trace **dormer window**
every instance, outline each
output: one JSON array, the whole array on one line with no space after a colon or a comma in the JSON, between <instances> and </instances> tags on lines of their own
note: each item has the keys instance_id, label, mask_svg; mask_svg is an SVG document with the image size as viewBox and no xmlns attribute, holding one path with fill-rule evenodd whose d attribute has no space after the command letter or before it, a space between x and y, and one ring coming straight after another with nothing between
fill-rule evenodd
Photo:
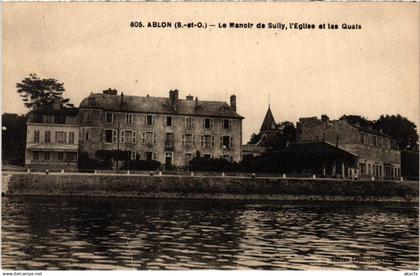
<instances>
[{"instance_id":1,"label":"dormer window","mask_svg":"<svg viewBox=\"0 0 420 276\"><path fill-rule=\"evenodd\" d=\"M232 120L226 119L224 119L223 122L223 128L226 129L231 129L232 127Z\"/></svg>"},{"instance_id":2,"label":"dormer window","mask_svg":"<svg viewBox=\"0 0 420 276\"><path fill-rule=\"evenodd\" d=\"M96 98L92 97L89 97L88 100L88 105L91 106L95 106L96 104Z\"/></svg>"},{"instance_id":3,"label":"dormer window","mask_svg":"<svg viewBox=\"0 0 420 276\"><path fill-rule=\"evenodd\" d=\"M108 123L112 123L113 121L113 113L109 112L105 113L105 122Z\"/></svg>"},{"instance_id":4,"label":"dormer window","mask_svg":"<svg viewBox=\"0 0 420 276\"><path fill-rule=\"evenodd\" d=\"M125 117L125 123L128 124L132 124L133 122L133 114L126 114Z\"/></svg>"},{"instance_id":5,"label":"dormer window","mask_svg":"<svg viewBox=\"0 0 420 276\"><path fill-rule=\"evenodd\" d=\"M171 116L167 116L166 119L166 126L172 126L173 124L173 118Z\"/></svg>"},{"instance_id":6,"label":"dormer window","mask_svg":"<svg viewBox=\"0 0 420 276\"><path fill-rule=\"evenodd\" d=\"M207 118L205 119L204 119L203 123L203 127L207 129L209 129L213 127L213 120L208 118Z\"/></svg>"}]
</instances>

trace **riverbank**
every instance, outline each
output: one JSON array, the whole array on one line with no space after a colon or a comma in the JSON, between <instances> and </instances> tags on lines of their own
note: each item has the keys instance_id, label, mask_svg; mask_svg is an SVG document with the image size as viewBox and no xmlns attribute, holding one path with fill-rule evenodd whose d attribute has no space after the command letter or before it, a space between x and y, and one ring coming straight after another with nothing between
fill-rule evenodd
<instances>
[{"instance_id":1,"label":"riverbank","mask_svg":"<svg viewBox=\"0 0 420 276\"><path fill-rule=\"evenodd\" d=\"M7 196L26 195L59 196L108 197L168 198L209 199L231 199L264 200L309 201L341 201L370 202L418 202L419 187L418 182L408 181L362 181L335 179L317 179L262 177L229 177L215 176L211 177L191 176L166 176L125 175L77 174L46 174L24 173L11 173L2 175L2 193Z\"/></svg>"}]
</instances>

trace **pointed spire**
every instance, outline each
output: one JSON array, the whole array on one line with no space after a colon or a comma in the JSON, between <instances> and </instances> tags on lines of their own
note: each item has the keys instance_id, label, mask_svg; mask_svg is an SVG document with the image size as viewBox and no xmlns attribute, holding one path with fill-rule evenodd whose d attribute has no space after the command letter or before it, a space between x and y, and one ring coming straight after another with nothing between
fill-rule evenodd
<instances>
[{"instance_id":1,"label":"pointed spire","mask_svg":"<svg viewBox=\"0 0 420 276\"><path fill-rule=\"evenodd\" d=\"M268 106L268 110L267 111L264 119L260 129L261 132L270 131L275 130L276 128L276 123L271 111L270 106Z\"/></svg>"}]
</instances>

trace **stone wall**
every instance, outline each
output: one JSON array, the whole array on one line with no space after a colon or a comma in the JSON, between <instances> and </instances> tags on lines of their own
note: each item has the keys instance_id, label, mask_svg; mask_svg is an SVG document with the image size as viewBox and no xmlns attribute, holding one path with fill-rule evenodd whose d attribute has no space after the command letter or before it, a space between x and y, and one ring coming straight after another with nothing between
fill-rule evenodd
<instances>
[{"instance_id":1,"label":"stone wall","mask_svg":"<svg viewBox=\"0 0 420 276\"><path fill-rule=\"evenodd\" d=\"M125 151L139 152L141 159L145 159L145 152L153 152L156 160L164 164L165 162L165 152L172 152L172 164L178 167L184 166L188 163L186 159L186 153L194 156L197 150L202 154L209 154L218 159L222 155L228 155L232 157L234 161L239 162L242 157L242 123L241 119L234 119L230 118L232 124L230 129L224 129L222 123L223 118L176 115L155 114L112 112L113 116L112 124L104 122L106 112L101 110L84 108L80 110L79 115L81 137L80 145L81 151L88 153L90 158L96 158L95 152L102 149L107 150L117 149L117 142L107 143L103 141L103 130L107 129L116 131L117 129L124 130L136 131L136 142L119 143L119 149ZM220 138L224 135L233 137L233 149L222 149L220 146ZM156 136L156 143L149 145L142 143L142 132L153 132ZM210 135L214 137L213 146L209 148L201 147L201 136ZM194 135L195 144L188 147L182 145L182 135L189 134ZM174 137L174 146L172 150L165 150L166 133L173 133ZM203 128L203 120L206 118L211 118L213 127L209 129ZM124 120L126 114L132 114L134 121L130 124L126 124ZM153 125L147 125L145 121L147 115L153 115ZM186 127L185 120L188 117L192 119L193 127ZM165 122L167 116L172 117L172 126L166 126ZM85 112L90 112L92 116L86 116ZM85 117L93 118L89 121L85 121Z\"/></svg>"},{"instance_id":2,"label":"stone wall","mask_svg":"<svg viewBox=\"0 0 420 276\"><path fill-rule=\"evenodd\" d=\"M385 202L389 201L402 202L418 202L418 182L377 181L359 181L328 179L298 179L238 177L158 176L121 175L45 174L24 174L3 175L3 179L8 176L6 190L8 195L41 195L106 196L147 197L182 198L224 198L247 199L321 201L364 201Z\"/></svg>"}]
</instances>

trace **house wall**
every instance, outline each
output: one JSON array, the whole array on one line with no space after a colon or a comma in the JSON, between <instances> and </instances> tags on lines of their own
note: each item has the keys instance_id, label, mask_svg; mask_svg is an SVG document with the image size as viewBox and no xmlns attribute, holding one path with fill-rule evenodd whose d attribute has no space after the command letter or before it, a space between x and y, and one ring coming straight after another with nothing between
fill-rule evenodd
<instances>
[{"instance_id":1,"label":"house wall","mask_svg":"<svg viewBox=\"0 0 420 276\"><path fill-rule=\"evenodd\" d=\"M43 170L47 169L54 170L58 170L65 169L69 171L76 170L77 168L78 143L79 137L79 129L78 125L53 124L33 123L28 122L27 125L27 136L25 156L25 166L34 170ZM56 132L60 131L65 132L66 134L66 139L65 143L56 143ZM74 142L69 144L69 133L74 132ZM50 131L50 142L46 142L46 132ZM75 158L69 161L66 157L69 152ZM35 140L35 132L39 131L39 139L37 143ZM35 150L40 155L38 160L34 159L34 154ZM45 157L45 153L49 156L47 160ZM64 157L59 161L59 155Z\"/></svg>"},{"instance_id":2,"label":"house wall","mask_svg":"<svg viewBox=\"0 0 420 276\"><path fill-rule=\"evenodd\" d=\"M350 124L343 120L338 121L326 122L313 118L305 118L300 120L298 133L299 133L298 142L320 141L324 141L328 142L352 153L358 156L356 169L359 177L369 177L374 176L378 178L400 178L400 152L395 145L395 141L386 136L372 133L364 131Z\"/></svg>"},{"instance_id":3,"label":"house wall","mask_svg":"<svg viewBox=\"0 0 420 276\"><path fill-rule=\"evenodd\" d=\"M172 153L172 164L179 167L185 166L188 162L186 154L190 154L193 158L198 150L201 155L208 154L215 158L219 158L223 155L227 155L231 156L231 160L236 162L241 161L242 121L237 119L176 115L160 114L132 113L111 111L107 111L100 109L93 109L83 108L79 110L80 134L80 145L81 151L87 152L90 158L96 158L95 152L99 150L115 150L119 147L120 150L133 152L138 154L141 159L146 159L146 152L153 152L153 159L165 164L165 153ZM104 130L112 130L116 132L120 130L119 135L116 136L120 138L119 144L116 140L106 142L104 135ZM223 149L220 145L220 140L222 136L229 136L233 137L233 147L230 149ZM136 141L122 141L121 131L135 131ZM154 133L156 142L150 145L143 141L143 136L145 132L150 132ZM211 143L209 148L202 146L200 138L205 135L213 136L213 147ZM183 145L183 135L192 134L196 141L191 146ZM166 133L173 133L174 139L173 148L165 148ZM207 118L213 120L212 128L206 129L203 125L203 120ZM223 119L227 119L231 120L231 129L223 129ZM147 115L153 116L153 124L149 126L146 122ZM106 113L112 113L112 122L106 122ZM172 117L172 126L166 126L166 120L168 116ZM126 117L127 114L132 114L132 123L126 123ZM190 128L185 122L187 117L192 119L193 124Z\"/></svg>"}]
</instances>

